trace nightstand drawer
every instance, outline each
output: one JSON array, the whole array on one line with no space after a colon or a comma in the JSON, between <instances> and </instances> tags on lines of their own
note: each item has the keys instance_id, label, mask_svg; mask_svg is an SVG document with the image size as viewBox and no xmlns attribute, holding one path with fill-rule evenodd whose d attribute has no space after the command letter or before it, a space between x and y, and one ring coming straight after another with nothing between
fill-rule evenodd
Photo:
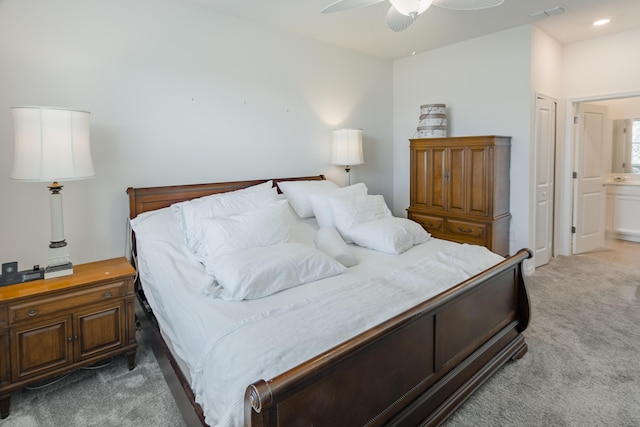
<instances>
[{"instance_id":1,"label":"nightstand drawer","mask_svg":"<svg viewBox=\"0 0 640 427\"><path fill-rule=\"evenodd\" d=\"M470 222L447 219L447 231L450 233L462 236L472 237L473 238L484 239L486 235L486 225L482 224L474 223Z\"/></svg>"},{"instance_id":2,"label":"nightstand drawer","mask_svg":"<svg viewBox=\"0 0 640 427\"><path fill-rule=\"evenodd\" d=\"M28 301L21 303L9 305L9 323L12 323L28 319L37 319L52 313L62 310L117 298L120 298L126 294L125 281L119 281L87 289L53 296L46 298L41 298L35 301Z\"/></svg>"}]
</instances>

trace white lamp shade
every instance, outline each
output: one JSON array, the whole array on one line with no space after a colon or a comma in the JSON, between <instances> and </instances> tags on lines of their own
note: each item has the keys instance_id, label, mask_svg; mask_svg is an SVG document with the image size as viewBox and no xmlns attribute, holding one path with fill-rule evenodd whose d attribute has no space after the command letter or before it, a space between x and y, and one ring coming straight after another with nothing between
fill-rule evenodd
<instances>
[{"instance_id":1,"label":"white lamp shade","mask_svg":"<svg viewBox=\"0 0 640 427\"><path fill-rule=\"evenodd\" d=\"M42 181L46 182L83 179L95 176L90 149L90 113L85 111L78 111L56 108L27 106L11 108L14 120L15 148L13 168L10 179L25 181Z\"/></svg>"},{"instance_id":2,"label":"white lamp shade","mask_svg":"<svg viewBox=\"0 0 640 427\"><path fill-rule=\"evenodd\" d=\"M432 4L433 0L390 0L390 2L398 12L402 14L407 16L418 15L422 14Z\"/></svg>"},{"instance_id":3,"label":"white lamp shade","mask_svg":"<svg viewBox=\"0 0 640 427\"><path fill-rule=\"evenodd\" d=\"M339 129L333 131L333 145L332 164L346 166L356 165L364 163L362 141L362 129Z\"/></svg>"}]
</instances>

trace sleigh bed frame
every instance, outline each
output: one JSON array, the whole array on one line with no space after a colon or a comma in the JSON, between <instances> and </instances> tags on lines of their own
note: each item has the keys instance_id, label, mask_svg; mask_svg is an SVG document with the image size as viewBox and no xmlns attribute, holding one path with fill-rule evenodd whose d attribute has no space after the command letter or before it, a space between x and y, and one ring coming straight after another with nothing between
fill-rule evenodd
<instances>
[{"instance_id":1,"label":"sleigh bed frame","mask_svg":"<svg viewBox=\"0 0 640 427\"><path fill-rule=\"evenodd\" d=\"M510 360L521 358L528 350L522 333L529 323L530 304L523 274L523 261L531 257L530 251L524 249L495 266L347 341L273 378L259 379L247 385L244 409L245 426L317 426L354 425L430 426L440 424L494 373ZM153 350L187 425L206 425L200 406L196 403L189 385L157 328L142 289L138 287L139 302L138 314L145 331L145 337L151 337ZM261 183L268 180L231 182L147 188L129 188L130 217L196 197L236 190ZM274 185L283 180L319 180L325 177L321 176L274 179ZM135 236L132 247L135 253Z\"/></svg>"}]
</instances>

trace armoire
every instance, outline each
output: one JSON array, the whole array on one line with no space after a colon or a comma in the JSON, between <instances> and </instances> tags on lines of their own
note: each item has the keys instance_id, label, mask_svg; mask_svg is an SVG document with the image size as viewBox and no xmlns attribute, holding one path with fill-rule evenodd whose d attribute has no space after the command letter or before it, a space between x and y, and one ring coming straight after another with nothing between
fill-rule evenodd
<instances>
[{"instance_id":1,"label":"armoire","mask_svg":"<svg viewBox=\"0 0 640 427\"><path fill-rule=\"evenodd\" d=\"M510 171L510 136L476 136L410 139L410 205L408 209L408 218L419 223L434 237L465 243L482 245L494 252L504 256L509 255L509 228L511 215L509 211Z\"/></svg>"}]
</instances>

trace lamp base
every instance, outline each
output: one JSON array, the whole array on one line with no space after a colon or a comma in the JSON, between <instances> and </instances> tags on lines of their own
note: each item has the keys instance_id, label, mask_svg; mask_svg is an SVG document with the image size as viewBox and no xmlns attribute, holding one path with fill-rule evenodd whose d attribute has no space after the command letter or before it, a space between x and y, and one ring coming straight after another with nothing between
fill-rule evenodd
<instances>
[{"instance_id":1,"label":"lamp base","mask_svg":"<svg viewBox=\"0 0 640 427\"><path fill-rule=\"evenodd\" d=\"M350 186L351 184L351 179L350 172L351 168L348 166L346 166L345 169L346 174L345 179L345 186Z\"/></svg>"},{"instance_id":2,"label":"lamp base","mask_svg":"<svg viewBox=\"0 0 640 427\"><path fill-rule=\"evenodd\" d=\"M71 261L70 262L69 247L63 238L62 240L50 243L48 251L48 260L44 275L44 279L64 276L73 274L73 267Z\"/></svg>"},{"instance_id":3,"label":"lamp base","mask_svg":"<svg viewBox=\"0 0 640 427\"><path fill-rule=\"evenodd\" d=\"M65 276L73 274L73 266L70 262L62 265L50 266L46 267L44 274L44 278L46 279Z\"/></svg>"}]
</instances>

